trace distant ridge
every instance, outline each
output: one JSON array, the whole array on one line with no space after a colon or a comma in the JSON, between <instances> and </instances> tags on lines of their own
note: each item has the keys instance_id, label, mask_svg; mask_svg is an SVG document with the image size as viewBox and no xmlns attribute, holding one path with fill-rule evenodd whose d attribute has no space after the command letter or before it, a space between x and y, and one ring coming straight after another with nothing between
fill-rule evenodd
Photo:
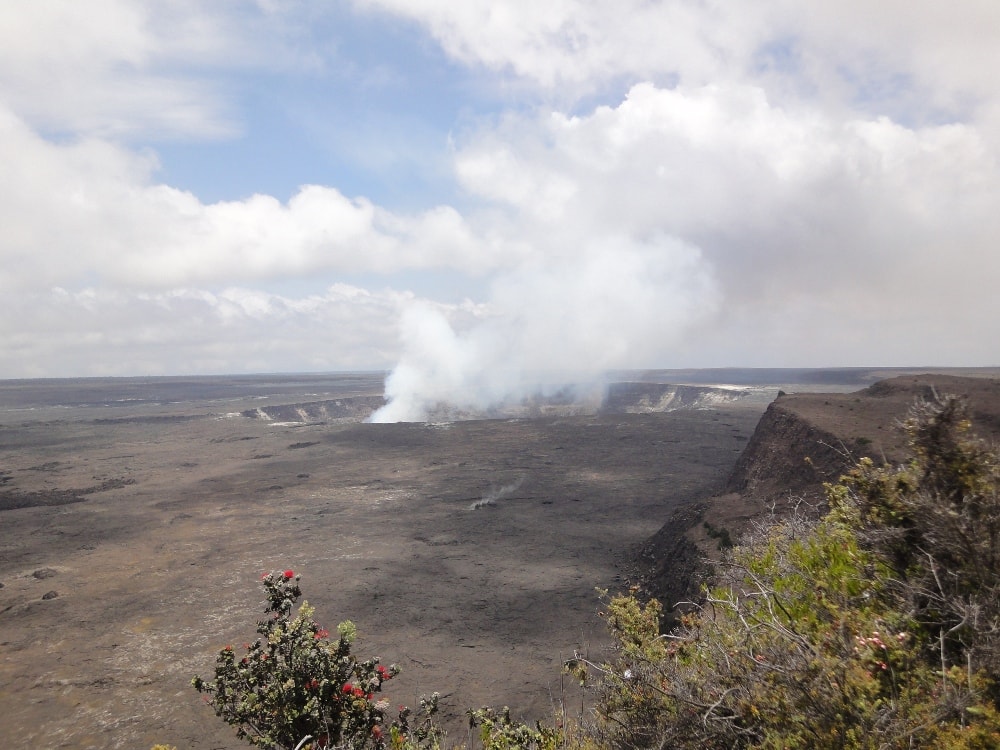
<instances>
[{"instance_id":1,"label":"distant ridge","mask_svg":"<svg viewBox=\"0 0 1000 750\"><path fill-rule=\"evenodd\" d=\"M665 383L715 385L719 384L757 386L792 384L807 385L854 386L859 389L885 379L911 375L940 375L982 378L1000 378L1000 366L992 367L849 367L803 368L734 367L661 369L610 371L607 376L610 381L660 382Z\"/></svg>"}]
</instances>

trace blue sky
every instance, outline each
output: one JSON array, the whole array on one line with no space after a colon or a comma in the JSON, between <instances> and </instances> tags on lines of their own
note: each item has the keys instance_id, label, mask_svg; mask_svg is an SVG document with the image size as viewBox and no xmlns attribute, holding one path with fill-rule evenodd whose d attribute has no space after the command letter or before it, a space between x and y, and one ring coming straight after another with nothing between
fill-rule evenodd
<instances>
[{"instance_id":1,"label":"blue sky","mask_svg":"<svg viewBox=\"0 0 1000 750\"><path fill-rule=\"evenodd\" d=\"M235 133L230 137L197 141L175 139L153 144L164 165L159 177L170 184L195 192L203 202L240 199L258 191L287 200L305 183L335 185L347 195L365 195L381 205L413 209L457 198L447 165L449 133L468 117L490 116L500 108L462 67L453 63L411 23L382 14L353 13L342 6L317 28L308 30L307 43L319 58L313 67L272 70L219 72L216 84L229 101Z\"/></svg>"},{"instance_id":2,"label":"blue sky","mask_svg":"<svg viewBox=\"0 0 1000 750\"><path fill-rule=\"evenodd\" d=\"M444 0L232 0L217 3L123 0L8 2L0 5L0 352L0 378L391 369L390 394L412 411L442 396L477 403L520 393L535 373L635 367L923 365L996 365L1000 149L999 6L992 2L789 2L593 1Z\"/></svg>"}]
</instances>

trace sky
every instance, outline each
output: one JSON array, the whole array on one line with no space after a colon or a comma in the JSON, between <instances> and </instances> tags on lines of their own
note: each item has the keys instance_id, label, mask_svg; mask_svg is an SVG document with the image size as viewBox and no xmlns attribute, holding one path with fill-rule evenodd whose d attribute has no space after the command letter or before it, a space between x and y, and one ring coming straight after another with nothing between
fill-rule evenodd
<instances>
[{"instance_id":1,"label":"sky","mask_svg":"<svg viewBox=\"0 0 1000 750\"><path fill-rule=\"evenodd\" d=\"M583 0L212 0L0 0L0 378L385 370L402 415L440 398L473 403L503 399L547 373L594 372L613 367L998 366L1000 258L1000 4L992 0L807 0L620 0L614 3Z\"/></svg>"}]
</instances>

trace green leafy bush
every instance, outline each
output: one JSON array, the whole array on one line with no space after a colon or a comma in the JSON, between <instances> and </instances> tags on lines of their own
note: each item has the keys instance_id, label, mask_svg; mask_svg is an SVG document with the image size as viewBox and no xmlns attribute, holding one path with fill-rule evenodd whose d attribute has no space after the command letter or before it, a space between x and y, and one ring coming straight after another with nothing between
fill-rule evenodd
<instances>
[{"instance_id":1,"label":"green leafy bush","mask_svg":"<svg viewBox=\"0 0 1000 750\"><path fill-rule=\"evenodd\" d=\"M863 460L836 493L842 505L852 505L853 520L864 543L878 553L891 568L890 583L902 603L925 628L937 635L945 659L975 665L995 677L1000 676L1000 461L995 450L971 436L967 407L960 399L946 398L917 404L905 425L914 453L913 461L899 469L881 468Z\"/></svg>"},{"instance_id":2,"label":"green leafy bush","mask_svg":"<svg viewBox=\"0 0 1000 750\"><path fill-rule=\"evenodd\" d=\"M243 655L238 657L232 646L226 646L217 655L214 680L192 679L194 688L205 695L218 716L236 728L237 736L258 747L283 749L368 748L380 750L388 745L397 748L437 747L439 733L432 719L437 710L437 695L421 701L420 721L411 726L411 709L400 708L395 718L389 719L389 702L380 697L383 685L399 673L397 665L382 666L377 658L360 661L351 653L357 630L348 620L339 625L337 639L313 620L314 610L304 600L293 617L292 611L301 594L299 579L291 570L264 574L261 580L266 593L266 619L257 622L258 639L243 646Z\"/></svg>"},{"instance_id":3,"label":"green leafy bush","mask_svg":"<svg viewBox=\"0 0 1000 750\"><path fill-rule=\"evenodd\" d=\"M470 727L479 727L479 738L485 750L555 750L564 745L562 733L557 729L538 722L532 727L525 723L512 720L508 707L499 711L488 706L480 709L469 711Z\"/></svg>"}]
</instances>

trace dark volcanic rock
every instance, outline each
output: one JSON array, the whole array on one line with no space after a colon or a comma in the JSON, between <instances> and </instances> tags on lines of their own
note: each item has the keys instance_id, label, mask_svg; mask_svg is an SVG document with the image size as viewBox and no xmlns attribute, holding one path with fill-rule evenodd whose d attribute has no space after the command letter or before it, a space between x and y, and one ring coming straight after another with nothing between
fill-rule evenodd
<instances>
[{"instance_id":1,"label":"dark volcanic rock","mask_svg":"<svg viewBox=\"0 0 1000 750\"><path fill-rule=\"evenodd\" d=\"M48 491L28 492L6 491L0 492L0 511L41 506L55 506L83 502L84 498L78 492L71 490L52 490Z\"/></svg>"},{"instance_id":2,"label":"dark volcanic rock","mask_svg":"<svg viewBox=\"0 0 1000 750\"><path fill-rule=\"evenodd\" d=\"M576 651L600 658L607 637L595 588L615 589L632 583L626 552L653 534L674 508L718 492L759 419L763 405L641 414L567 415L445 423L366 424L356 420L311 422L275 411L271 420L234 416L264 403L260 398L235 404L183 405L185 412L211 411L212 419L96 422L92 411L82 420L25 423L0 431L0 462L11 477L2 492L73 492L87 502L28 508L0 514L4 535L0 558L0 627L5 643L0 684L15 699L0 717L0 734L11 747L88 747L244 747L189 686L193 674L210 675L218 648L250 639L260 615L260 573L290 567L300 574L318 621L329 627L350 618L360 632L357 653L398 663L403 669L386 698L411 705L418 695L440 690L450 746L467 737L467 708L486 704L509 705L514 716L530 720L551 717L552 700L583 700L572 681L563 682L561 663ZM58 601L39 601L55 579L39 581L30 572L47 568L58 571ZM136 483L86 495L78 489L105 485L105 477L123 477ZM31 470L49 464L59 471Z\"/></svg>"},{"instance_id":3,"label":"dark volcanic rock","mask_svg":"<svg viewBox=\"0 0 1000 750\"><path fill-rule=\"evenodd\" d=\"M71 489L54 489L24 492L11 489L0 490L0 511L12 510L24 508L67 505L86 501L88 495L115 489L120 489L134 483L133 479L116 478L104 481L97 485L75 490Z\"/></svg>"}]
</instances>

